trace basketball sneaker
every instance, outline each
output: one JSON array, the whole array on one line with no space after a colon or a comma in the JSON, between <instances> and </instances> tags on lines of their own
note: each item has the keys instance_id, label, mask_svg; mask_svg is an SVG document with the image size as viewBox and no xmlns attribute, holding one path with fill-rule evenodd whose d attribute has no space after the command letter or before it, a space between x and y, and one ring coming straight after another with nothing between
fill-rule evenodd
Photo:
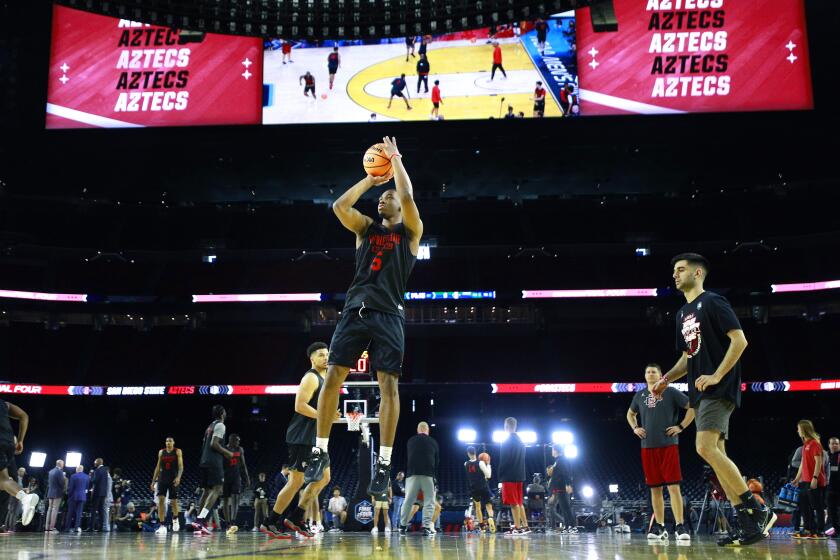
<instances>
[{"instance_id":1,"label":"basketball sneaker","mask_svg":"<svg viewBox=\"0 0 840 560\"><path fill-rule=\"evenodd\" d=\"M258 530L271 538L285 539L289 539L292 537L286 534L279 528L275 524L261 525Z\"/></svg>"},{"instance_id":2,"label":"basketball sneaker","mask_svg":"<svg viewBox=\"0 0 840 560\"><path fill-rule=\"evenodd\" d=\"M316 447L313 449L304 473L304 483L307 484L319 481L323 479L324 471L330 465L330 461L328 452ZM381 492L373 492L375 493L382 493Z\"/></svg>"},{"instance_id":3,"label":"basketball sneaker","mask_svg":"<svg viewBox=\"0 0 840 560\"><path fill-rule=\"evenodd\" d=\"M753 544L767 537L765 529L775 523L775 514L770 515L772 512L764 506L754 507L750 507L747 503L743 503L736 506L736 509L740 531L738 536L739 546Z\"/></svg>"},{"instance_id":4,"label":"basketball sneaker","mask_svg":"<svg viewBox=\"0 0 840 560\"><path fill-rule=\"evenodd\" d=\"M691 539L690 534L685 528L684 524L677 524L675 530L675 536L678 541L688 541Z\"/></svg>"},{"instance_id":5,"label":"basketball sneaker","mask_svg":"<svg viewBox=\"0 0 840 560\"><path fill-rule=\"evenodd\" d=\"M294 532L304 537L310 538L314 535L301 525L298 524L294 521L288 518L283 521L285 526L285 527Z\"/></svg>"},{"instance_id":6,"label":"basketball sneaker","mask_svg":"<svg viewBox=\"0 0 840 560\"><path fill-rule=\"evenodd\" d=\"M399 535L402 536L406 536L407 534L407 527L402 525L400 526L399 527Z\"/></svg>"},{"instance_id":7,"label":"basketball sneaker","mask_svg":"<svg viewBox=\"0 0 840 560\"><path fill-rule=\"evenodd\" d=\"M664 527L660 524L655 522L651 527L651 528L647 535L647 540L668 540L668 534Z\"/></svg>"},{"instance_id":8,"label":"basketball sneaker","mask_svg":"<svg viewBox=\"0 0 840 560\"><path fill-rule=\"evenodd\" d=\"M435 533L433 532L428 528L424 527L423 530L423 536L426 537L430 537L434 536Z\"/></svg>"},{"instance_id":9,"label":"basketball sneaker","mask_svg":"<svg viewBox=\"0 0 840 560\"><path fill-rule=\"evenodd\" d=\"M370 532L373 535L375 535L379 533L378 527L373 527Z\"/></svg>"},{"instance_id":10,"label":"basketball sneaker","mask_svg":"<svg viewBox=\"0 0 840 560\"><path fill-rule=\"evenodd\" d=\"M22 525L26 526L29 525L32 520L35 513L35 508L39 501L39 496L33 492L25 496L20 500L22 505Z\"/></svg>"},{"instance_id":11,"label":"basketball sneaker","mask_svg":"<svg viewBox=\"0 0 840 560\"><path fill-rule=\"evenodd\" d=\"M520 535L526 535L531 533L532 532L530 528L526 526L520 529L519 532Z\"/></svg>"},{"instance_id":12,"label":"basketball sneaker","mask_svg":"<svg viewBox=\"0 0 840 560\"><path fill-rule=\"evenodd\" d=\"M180 531L180 523L178 519L176 518L173 522L172 527L172 531L176 533Z\"/></svg>"},{"instance_id":13,"label":"basketball sneaker","mask_svg":"<svg viewBox=\"0 0 840 560\"><path fill-rule=\"evenodd\" d=\"M391 463L386 464L381 461L377 461L377 465L375 474L370 483L366 493L375 495L387 492L390 484Z\"/></svg>"},{"instance_id":14,"label":"basketball sneaker","mask_svg":"<svg viewBox=\"0 0 840 560\"><path fill-rule=\"evenodd\" d=\"M227 535L232 535L238 532L238 526L236 525L230 525L226 531Z\"/></svg>"},{"instance_id":15,"label":"basketball sneaker","mask_svg":"<svg viewBox=\"0 0 840 560\"><path fill-rule=\"evenodd\" d=\"M162 525L156 530L155 529L155 534L160 535L165 535L167 534L167 530L166 526Z\"/></svg>"},{"instance_id":16,"label":"basketball sneaker","mask_svg":"<svg viewBox=\"0 0 840 560\"><path fill-rule=\"evenodd\" d=\"M488 521L489 529L490 533L496 533L496 527L495 522L493 518L489 518Z\"/></svg>"}]
</instances>

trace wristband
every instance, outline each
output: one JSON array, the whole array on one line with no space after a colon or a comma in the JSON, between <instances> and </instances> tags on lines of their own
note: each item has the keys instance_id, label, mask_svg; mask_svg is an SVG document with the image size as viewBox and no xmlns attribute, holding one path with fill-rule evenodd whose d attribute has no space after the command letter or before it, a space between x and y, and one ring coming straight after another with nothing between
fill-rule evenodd
<instances>
[{"instance_id":1,"label":"wristband","mask_svg":"<svg viewBox=\"0 0 840 560\"><path fill-rule=\"evenodd\" d=\"M401 159L402 155L398 152L396 153L389 157L392 157L390 158L396 157L400 157Z\"/></svg>"}]
</instances>

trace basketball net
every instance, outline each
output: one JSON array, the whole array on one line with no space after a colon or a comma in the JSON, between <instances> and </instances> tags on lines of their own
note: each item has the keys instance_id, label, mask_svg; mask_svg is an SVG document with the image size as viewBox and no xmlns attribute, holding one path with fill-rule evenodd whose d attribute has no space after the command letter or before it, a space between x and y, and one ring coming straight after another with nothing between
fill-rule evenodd
<instances>
[{"instance_id":1,"label":"basketball net","mask_svg":"<svg viewBox=\"0 0 840 560\"><path fill-rule=\"evenodd\" d=\"M356 411L354 412L347 412L346 416L347 420L348 431L360 431L361 423L365 416L361 411Z\"/></svg>"}]
</instances>

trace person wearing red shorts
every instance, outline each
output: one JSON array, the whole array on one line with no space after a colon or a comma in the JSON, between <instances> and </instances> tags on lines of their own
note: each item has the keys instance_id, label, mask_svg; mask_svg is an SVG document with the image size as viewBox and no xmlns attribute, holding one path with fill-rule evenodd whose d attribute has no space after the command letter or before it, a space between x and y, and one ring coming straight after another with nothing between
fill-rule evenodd
<instances>
[{"instance_id":1,"label":"person wearing red shorts","mask_svg":"<svg viewBox=\"0 0 840 560\"><path fill-rule=\"evenodd\" d=\"M511 528L504 534L508 535L522 535L530 533L525 512L523 498L523 485L526 478L525 455L525 446L516 431L517 427L517 420L511 416L505 419L504 428L509 437L501 444L499 468L499 478L502 484L502 504L510 506L512 517Z\"/></svg>"},{"instance_id":2,"label":"person wearing red shorts","mask_svg":"<svg viewBox=\"0 0 840 560\"><path fill-rule=\"evenodd\" d=\"M667 540L668 534L664 527L665 509L663 487L667 486L675 522L675 535L677 540L690 541L690 534L684 525L684 506L680 486L682 477L679 458L678 435L694 421L694 409L689 407L689 396L670 386L658 396L651 391L662 375L660 366L656 364L647 364L645 372L646 387L635 394L627 414L627 419L633 432L641 441L641 456L646 483L650 488L655 520L648 533L648 539ZM687 409L685 416L679 421L679 409Z\"/></svg>"}]
</instances>

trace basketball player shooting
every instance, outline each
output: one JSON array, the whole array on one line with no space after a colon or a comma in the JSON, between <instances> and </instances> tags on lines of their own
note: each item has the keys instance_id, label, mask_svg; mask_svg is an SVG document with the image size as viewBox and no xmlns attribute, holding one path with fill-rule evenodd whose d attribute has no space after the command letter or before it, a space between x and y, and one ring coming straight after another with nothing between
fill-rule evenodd
<instances>
[{"instance_id":1,"label":"basketball player shooting","mask_svg":"<svg viewBox=\"0 0 840 560\"><path fill-rule=\"evenodd\" d=\"M387 491L390 480L391 456L400 410L398 381L402 368L405 328L403 297L409 275L415 263L423 230L423 224L413 197L413 189L394 138L385 137L383 150L392 163L392 172L380 177L367 176L343 194L333 205L334 212L343 226L356 235L356 272L346 297L346 304L331 341L328 370L323 388L319 396L316 444L305 473L305 482L320 480L329 463L328 442L341 387L351 368L365 349L369 351L372 368L376 371L381 397L379 413L381 442L376 470L366 493L376 495ZM392 175L395 180L396 189L388 189L380 195L378 204L379 224L353 207L367 191L390 180Z\"/></svg>"}]
</instances>

